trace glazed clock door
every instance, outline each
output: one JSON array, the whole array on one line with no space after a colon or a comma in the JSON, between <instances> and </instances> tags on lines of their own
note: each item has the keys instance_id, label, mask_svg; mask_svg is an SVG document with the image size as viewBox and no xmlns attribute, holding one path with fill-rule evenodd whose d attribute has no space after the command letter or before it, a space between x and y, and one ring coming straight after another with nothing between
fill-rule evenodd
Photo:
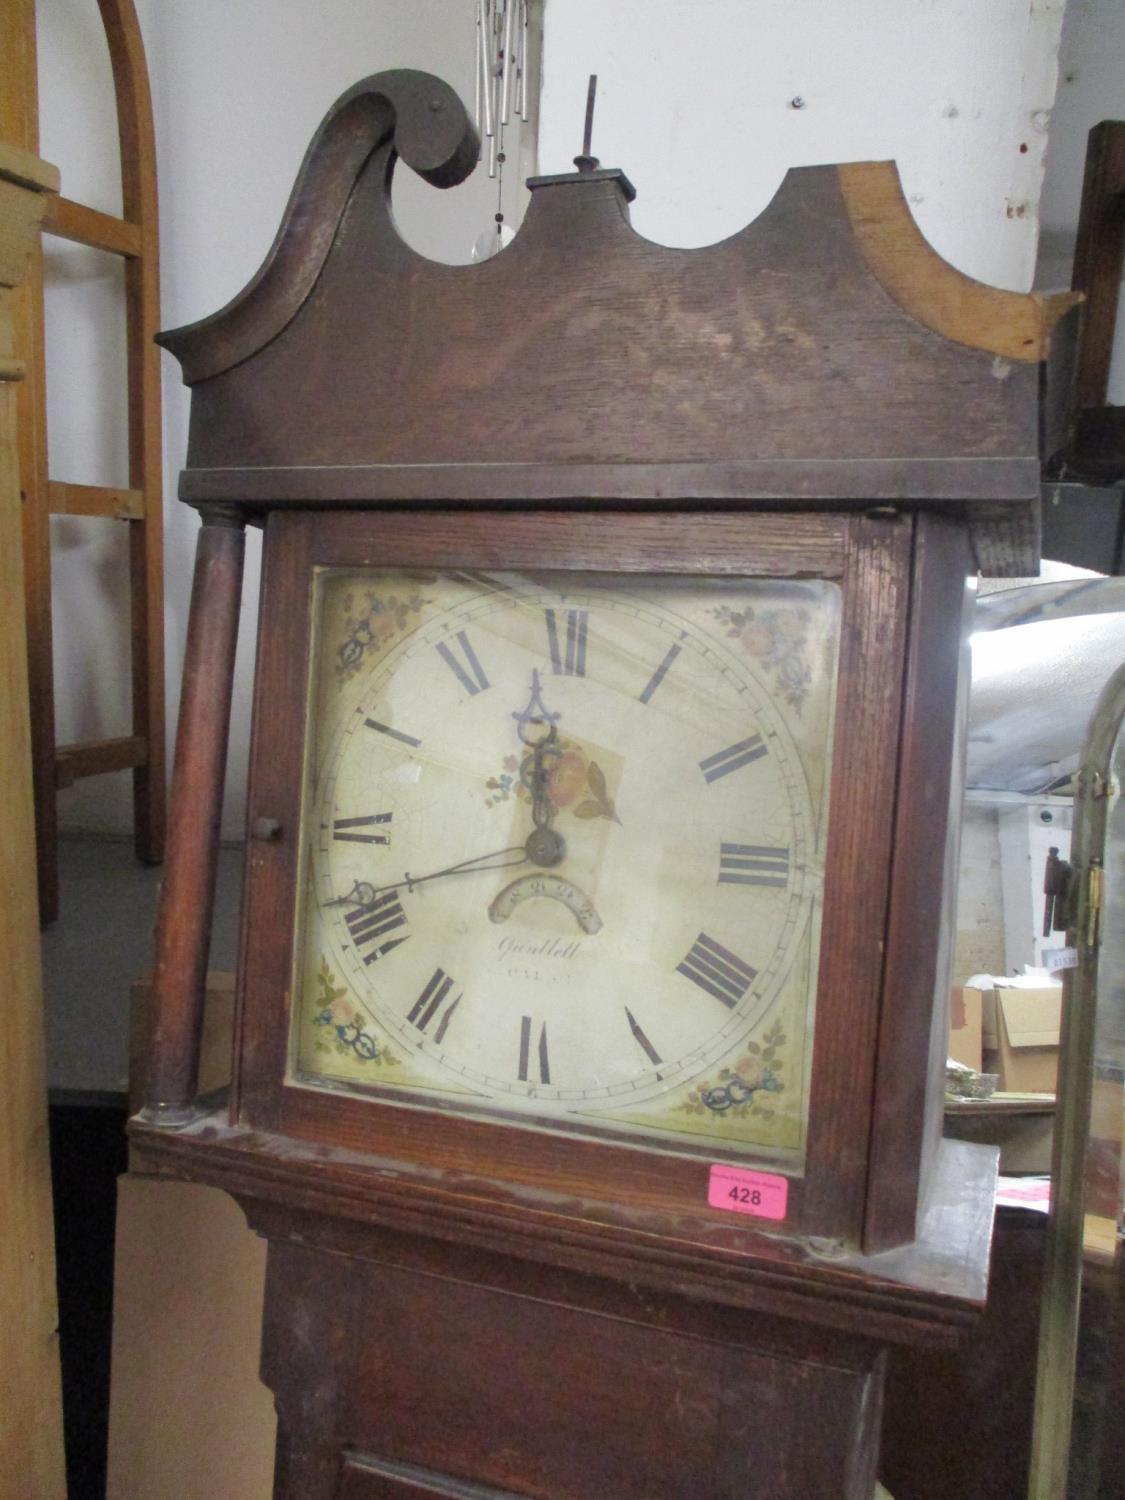
<instances>
[{"instance_id":1,"label":"glazed clock door","mask_svg":"<svg viewBox=\"0 0 1125 1500\"><path fill-rule=\"evenodd\" d=\"M828 517L616 517L611 548L582 516L470 518L285 514L269 520L263 596L272 624L260 643L250 816L267 834L251 843L242 985L243 1058L232 1110L245 1125L472 1170L487 1153L490 1173L551 1181L563 1162L591 1195L614 1194L623 1175L660 1204L707 1204L710 1166L723 1162L774 1175L780 1224L855 1225L863 1208L870 1054L863 1039L879 1004L886 889L869 871L890 847L898 713L891 662L901 648L911 523ZM871 527L886 566L869 567Z\"/></svg>"},{"instance_id":2,"label":"glazed clock door","mask_svg":"<svg viewBox=\"0 0 1125 1500\"><path fill-rule=\"evenodd\" d=\"M294 981L293 1082L493 1115L569 1131L610 1132L679 1148L752 1150L800 1166L807 1110L840 590L830 582L621 577L610 574L498 574L321 568L313 575L313 642L303 803L301 909Z\"/></svg>"}]
</instances>

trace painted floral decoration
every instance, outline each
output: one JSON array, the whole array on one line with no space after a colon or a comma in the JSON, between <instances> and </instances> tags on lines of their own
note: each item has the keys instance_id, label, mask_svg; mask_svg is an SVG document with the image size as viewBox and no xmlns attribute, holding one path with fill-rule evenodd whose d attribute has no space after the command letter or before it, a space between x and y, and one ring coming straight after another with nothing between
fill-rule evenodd
<instances>
[{"instance_id":1,"label":"painted floral decoration","mask_svg":"<svg viewBox=\"0 0 1125 1500\"><path fill-rule=\"evenodd\" d=\"M764 1096L783 1092L785 1085L778 1076L784 1067L777 1054L787 1039L779 1019L764 1035L761 1042L748 1042L745 1055L732 1066L721 1069L714 1080L702 1083L692 1090L679 1108L681 1112L696 1115L709 1114L744 1119L752 1115L761 1119L772 1119L776 1112L766 1104Z\"/></svg>"},{"instance_id":2,"label":"painted floral decoration","mask_svg":"<svg viewBox=\"0 0 1125 1500\"><path fill-rule=\"evenodd\" d=\"M764 666L774 671L778 688L788 703L799 712L802 708L812 680L812 673L806 658L810 617L807 610L795 606L756 610L752 605L740 610L721 605L713 611L717 619L727 627L727 636L736 640L747 653Z\"/></svg>"},{"instance_id":3,"label":"painted floral decoration","mask_svg":"<svg viewBox=\"0 0 1125 1500\"><path fill-rule=\"evenodd\" d=\"M334 1053L343 1057L351 1057L381 1066L398 1066L399 1060L385 1044L378 1042L364 1027L362 1013L353 1007L342 1003L347 995L347 987L338 987L335 976L323 955L317 975L318 1001L320 1008L314 1018L314 1024L325 1029L325 1035L317 1039L315 1047L319 1053Z\"/></svg>"},{"instance_id":4,"label":"painted floral decoration","mask_svg":"<svg viewBox=\"0 0 1125 1500\"><path fill-rule=\"evenodd\" d=\"M419 590L383 595L368 589L359 597L349 594L344 601L345 618L344 622L345 638L337 651L337 673L342 682L350 679L359 668L368 652L380 650L394 636L417 622L416 617L428 602Z\"/></svg>"},{"instance_id":5,"label":"painted floral decoration","mask_svg":"<svg viewBox=\"0 0 1125 1500\"><path fill-rule=\"evenodd\" d=\"M556 810L568 810L579 819L606 818L620 824L613 801L609 795L605 774L580 745L564 738L559 741L559 753L551 759L546 792ZM522 758L512 755L505 757L501 774L486 781L486 806L493 806L515 797L529 805L532 801L531 782L535 757L529 754Z\"/></svg>"}]
</instances>

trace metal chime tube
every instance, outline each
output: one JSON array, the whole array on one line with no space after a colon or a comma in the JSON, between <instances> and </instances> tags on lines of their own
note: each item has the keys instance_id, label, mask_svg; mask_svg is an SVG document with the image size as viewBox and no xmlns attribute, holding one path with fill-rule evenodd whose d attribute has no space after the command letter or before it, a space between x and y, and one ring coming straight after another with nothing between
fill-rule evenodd
<instances>
[{"instance_id":1,"label":"metal chime tube","mask_svg":"<svg viewBox=\"0 0 1125 1500\"><path fill-rule=\"evenodd\" d=\"M481 63L483 48L483 34L482 30L480 0L478 0L475 25L474 107L474 118L479 142L483 136L482 113ZM478 161L480 158L480 148L478 144Z\"/></svg>"},{"instance_id":2,"label":"metal chime tube","mask_svg":"<svg viewBox=\"0 0 1125 1500\"><path fill-rule=\"evenodd\" d=\"M528 121L531 106L528 67L530 24L530 0L475 0L476 64L474 83L475 114L482 155L487 142L488 175L493 179L504 176L501 170L505 155L504 130L513 120Z\"/></svg>"},{"instance_id":3,"label":"metal chime tube","mask_svg":"<svg viewBox=\"0 0 1125 1500\"><path fill-rule=\"evenodd\" d=\"M507 125L510 119L513 72L513 26L516 7L518 0L503 0L504 16L502 75L502 94L501 123Z\"/></svg>"},{"instance_id":4,"label":"metal chime tube","mask_svg":"<svg viewBox=\"0 0 1125 1500\"><path fill-rule=\"evenodd\" d=\"M516 107L518 115L525 123L528 119L528 101L527 78L528 42L529 19L528 14L528 0L519 0L520 11L519 36L519 55L517 75L517 100Z\"/></svg>"},{"instance_id":5,"label":"metal chime tube","mask_svg":"<svg viewBox=\"0 0 1125 1500\"><path fill-rule=\"evenodd\" d=\"M490 59L490 42L488 34L488 13L486 7L486 0L478 0L478 81L483 109L483 116L480 120L484 136L492 138L494 131Z\"/></svg>"}]
</instances>

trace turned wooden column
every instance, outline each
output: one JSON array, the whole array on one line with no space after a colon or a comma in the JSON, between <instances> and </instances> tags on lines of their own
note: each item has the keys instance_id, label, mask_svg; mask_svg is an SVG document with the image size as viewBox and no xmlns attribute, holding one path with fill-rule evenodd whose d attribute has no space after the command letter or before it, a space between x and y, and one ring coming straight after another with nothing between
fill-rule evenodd
<instances>
[{"instance_id":1,"label":"turned wooden column","mask_svg":"<svg viewBox=\"0 0 1125 1500\"><path fill-rule=\"evenodd\" d=\"M159 908L153 995L153 1034L143 1116L154 1123L175 1127L190 1120L196 1093L207 962L211 927L242 583L245 537L242 517L221 507L204 508L197 546L171 792L166 871Z\"/></svg>"}]
</instances>

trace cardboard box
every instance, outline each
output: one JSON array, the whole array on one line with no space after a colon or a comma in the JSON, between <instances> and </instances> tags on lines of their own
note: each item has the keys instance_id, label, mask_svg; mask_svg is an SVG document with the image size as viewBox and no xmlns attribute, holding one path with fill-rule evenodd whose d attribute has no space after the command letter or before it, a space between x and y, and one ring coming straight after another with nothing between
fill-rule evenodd
<instances>
[{"instance_id":1,"label":"cardboard box","mask_svg":"<svg viewBox=\"0 0 1125 1500\"><path fill-rule=\"evenodd\" d=\"M957 1062L978 1071L982 1071L982 1039L983 995L979 989L963 987L953 989L951 997L950 1028L948 1047L948 1056Z\"/></svg>"},{"instance_id":2,"label":"cardboard box","mask_svg":"<svg viewBox=\"0 0 1125 1500\"><path fill-rule=\"evenodd\" d=\"M157 1181L129 1174L118 1179L107 1485L107 1500L201 1500L266 1500L274 1493L272 1480L276 1442L276 1417L272 1394L261 1382L258 1370L267 1245L247 1224L240 1207L224 1191L194 1183Z\"/></svg>"},{"instance_id":3,"label":"cardboard box","mask_svg":"<svg viewBox=\"0 0 1125 1500\"><path fill-rule=\"evenodd\" d=\"M985 1070L999 1074L998 1090L1005 1092L1025 1092L1054 1093L1056 1088L1062 997L1062 984L1039 987L1000 987L983 992L982 1033Z\"/></svg>"}]
</instances>

